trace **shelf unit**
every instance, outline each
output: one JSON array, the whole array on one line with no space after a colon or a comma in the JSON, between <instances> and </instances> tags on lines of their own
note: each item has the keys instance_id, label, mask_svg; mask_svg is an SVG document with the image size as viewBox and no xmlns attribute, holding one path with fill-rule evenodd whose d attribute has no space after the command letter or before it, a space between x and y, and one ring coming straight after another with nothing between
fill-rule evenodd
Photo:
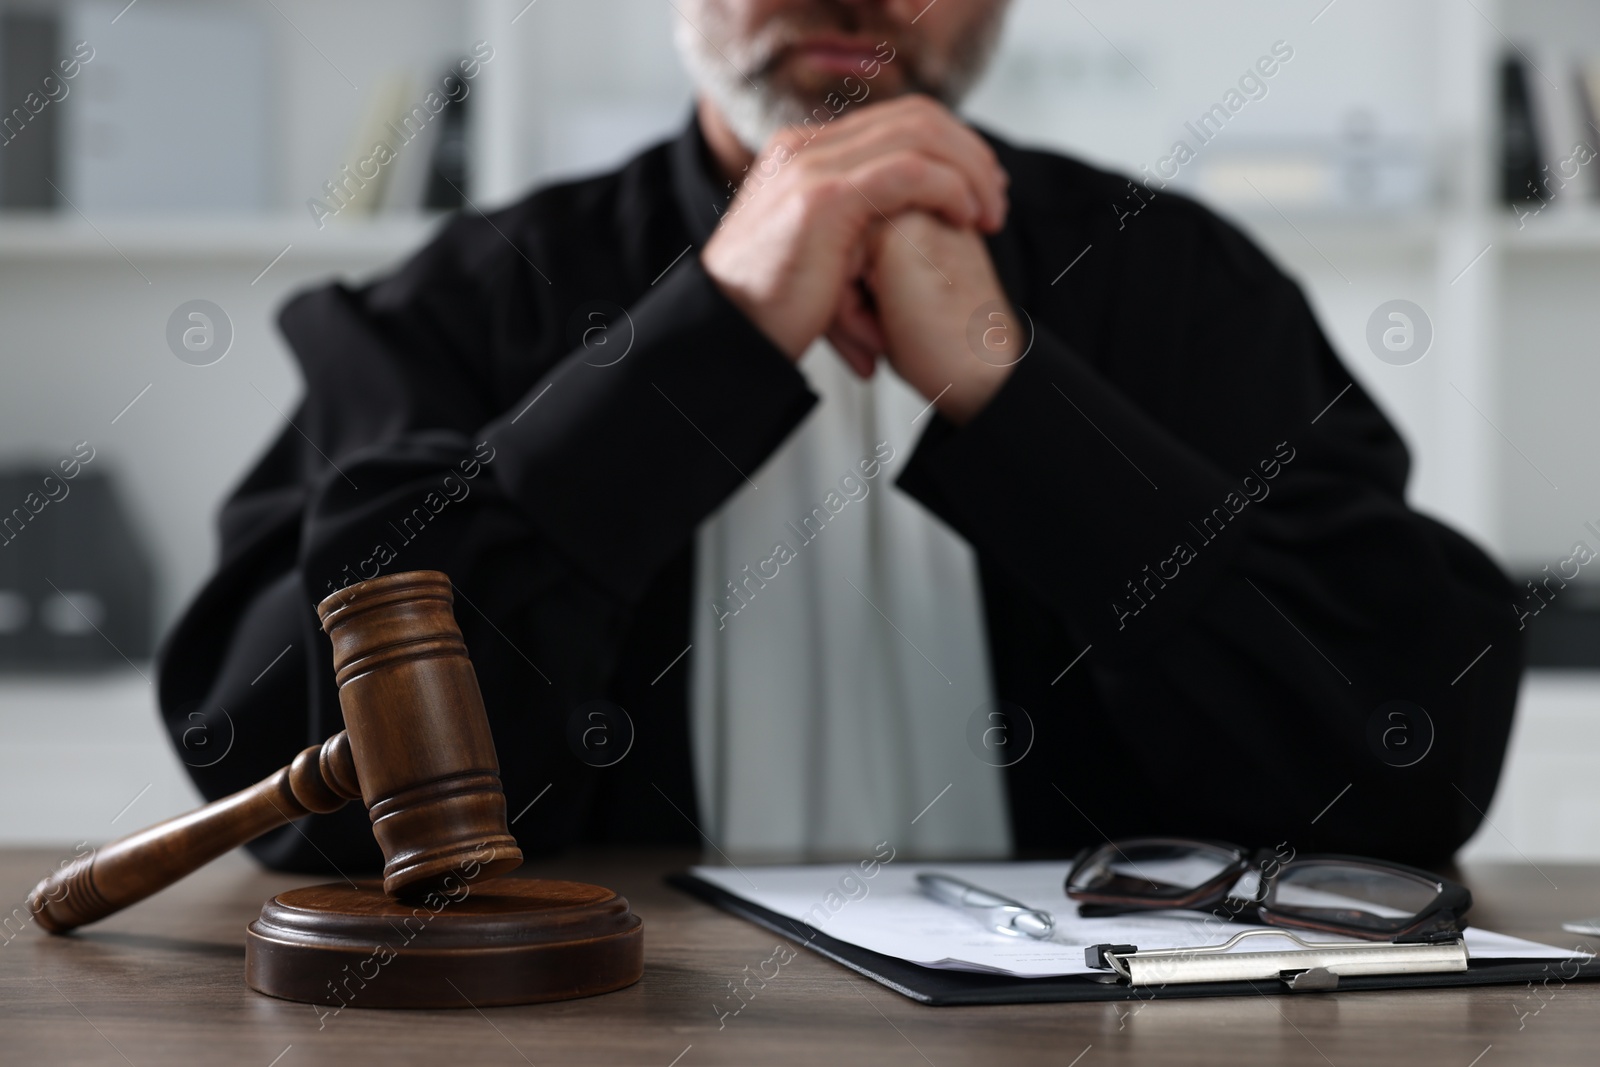
<instances>
[{"instance_id":1,"label":"shelf unit","mask_svg":"<svg viewBox=\"0 0 1600 1067\"><path fill-rule=\"evenodd\" d=\"M1133 171L1150 146L1127 131L1175 126L1172 118L1204 108L1215 85L1193 52L1226 51L1245 39L1257 51L1278 34L1294 41L1298 56L1247 120L1273 122L1273 108L1318 109L1293 79L1361 100L1364 80L1396 85L1393 72L1327 71L1327 63L1359 66L1361 42L1411 34L1417 98L1396 106L1426 115L1429 148L1443 177L1438 199L1424 212L1393 217L1279 216L1258 206L1237 220L1301 278L1351 369L1396 418L1418 458L1413 498L1521 565L1551 552L1575 523L1522 482L1529 470L1506 440L1530 455L1548 445L1522 437L1543 434L1509 372L1505 337L1523 335L1526 308L1506 297L1529 272L1588 270L1589 252L1600 252L1600 208L1547 212L1524 227L1493 204L1495 67L1508 33L1549 34L1576 0L1425 0L1401 13L1379 0L1343 0L1333 8L1242 0L1202 13L1178 0L1143 0L1134 6L1087 0L1076 13L1043 0L1018 0L988 90L974 99L979 118L1024 141L1049 144ZM346 82L372 87L399 56L420 68L487 40L496 52L473 88L473 204L491 210L549 175L603 165L589 141L608 143L614 154L672 129L685 115L689 89L668 42L674 14L655 0L613 0L604 19L582 8L487 0L449 6L433 0L335 2L246 0L276 36L282 160L275 211L259 217L160 219L0 218L0 272L42 263L159 260L163 268L201 276L214 265L255 274L289 244L295 261L329 270L365 270L400 259L438 225L436 219L379 216L315 229L301 206L347 150L364 98ZM1415 368L1389 368L1370 359L1364 343L1365 315L1387 296L1415 299L1437 320L1438 349ZM1104 71L1099 87L1047 76L1052 55L1062 68ZM1572 489L1600 497L1600 477L1573 472ZM1148 93L1130 66L1148 67L1166 89ZM365 17L381 26L370 43L349 30ZM1538 513L1538 520L1510 521L1507 514ZM1025 66L1034 82L1012 76Z\"/></svg>"},{"instance_id":2,"label":"shelf unit","mask_svg":"<svg viewBox=\"0 0 1600 1067\"><path fill-rule=\"evenodd\" d=\"M1586 336L1594 327L1577 308L1549 309L1539 297L1600 266L1600 206L1551 209L1523 226L1494 203L1496 64L1510 36L1600 52L1600 23L1580 0L1422 0L1401 10L1381 0L1342 0L1337 4L1236 0L1202 12L1180 0L1087 0L1070 10L1045 0L1018 0L991 79L974 99L974 116L1022 141L1051 145L1134 172L1182 115L1197 113L1253 55L1280 34L1298 49L1267 97L1238 119L1245 137L1304 112L1326 125L1328 100L1371 101L1367 83L1383 86L1380 103L1418 116L1442 179L1436 201L1424 211L1393 217L1280 216L1259 205L1234 217L1300 278L1351 370L1395 417L1418 459L1412 499L1471 533L1517 566L1535 564L1569 543L1587 500L1600 512L1600 475L1561 457L1572 446L1555 432L1596 375L1568 368L1576 385L1557 398L1555 419L1520 384L1525 376L1561 378L1538 348L1561 348L1551 322ZM119 261L153 262L166 280L196 290L247 288L248 315L269 323L268 304L320 273L363 274L396 262L434 231L438 218L379 216L315 227L302 206L346 155L366 99L397 63L423 72L485 40L496 52L473 87L473 204L491 210L547 176L602 164L584 136L617 154L671 129L685 117L689 88L669 43L674 12L654 0L611 0L603 17L582 6L487 0L448 5L439 0L234 0L255 11L274 42L276 206L264 215L164 218L0 217L0 280L78 265L73 307L115 298L131 274ZM1414 298L1437 320L1436 350L1415 367L1391 368L1371 359L1363 339L1366 315L1387 297ZM199 582L205 554L191 544L167 561L170 609ZM207 521L188 505L152 508L159 531ZM54 313L30 294L0 308L12 322ZM294 373L280 342L262 337L272 374L292 380ZM43 432L36 423L8 433L0 419L0 450ZM151 289L151 317L172 301L158 283ZM262 279L252 280L287 247L292 251ZM79 342L116 348L109 333ZM1396 55L1410 60L1405 79L1393 70ZM1532 468L1565 467L1538 478ZM1413 98L1390 100L1396 85Z\"/></svg>"},{"instance_id":3,"label":"shelf unit","mask_svg":"<svg viewBox=\"0 0 1600 1067\"><path fill-rule=\"evenodd\" d=\"M303 217L271 216L233 216L205 219L191 217L117 220L93 224L78 218L42 215L0 217L0 261L83 260L148 257L185 260L201 264L270 258L291 244L300 256L334 261L364 255L396 259L418 247L447 216L442 212L424 215L386 216L352 222L336 222L319 231Z\"/></svg>"},{"instance_id":4,"label":"shelf unit","mask_svg":"<svg viewBox=\"0 0 1600 1067\"><path fill-rule=\"evenodd\" d=\"M1017 0L982 117L1008 134L1134 171L1161 142L1139 143L1127 130L1159 131L1206 106L1226 80L1174 77L1222 51L1233 74L1246 62L1218 32L1248 39L1250 56L1282 29L1302 55L1246 117L1251 123L1308 104L1295 85L1317 78L1360 99L1366 82L1394 76L1395 55L1409 60L1443 181L1436 203L1414 215L1352 218L1229 212L1300 279L1348 367L1397 420L1416 457L1412 499L1477 537L1518 568L1557 560L1600 512L1600 473L1587 438L1600 372L1587 355L1600 324L1600 207L1548 211L1522 227L1494 202L1495 65L1509 36L1600 53L1600 7L1589 0L1337 0L1239 0L1199 6L1187 0ZM314 227L302 205L343 160L367 90L397 61L426 67L486 39L497 52L474 87L473 203L491 211L548 175L594 166L685 118L688 86L668 45L672 8L655 0L607 0L604 6L503 0L235 0L256 9L276 53L275 203L264 215L167 218L0 217L0 452L53 454L63 442L90 436L126 477L136 516L157 553L166 623L210 570L215 504L282 425L299 391L299 375L272 322L289 292L336 274L365 274L394 265L439 225L437 217L381 216ZM0 683L0 727L37 721L48 697L51 726L7 766L22 783L30 769L59 766L73 734L109 723L93 706L150 717L146 695L40 687ZM221 302L239 329L234 352L211 369L182 365L166 350L161 328L177 303L198 296ZM1365 321L1377 304L1400 296L1427 307L1438 329L1434 352L1409 368L1382 365L1365 349ZM1042 53L1063 57L1055 81L1009 85L1004 71ZM1513 836L1535 833L1536 782L1516 800L1529 822ZM1582 685L1562 692L1568 718L1594 699ZM159 739L144 738L141 758L158 759ZM1397 45L1392 20L1410 20ZM146 398L112 421L136 393ZM1150 92L1134 64L1163 90Z\"/></svg>"}]
</instances>

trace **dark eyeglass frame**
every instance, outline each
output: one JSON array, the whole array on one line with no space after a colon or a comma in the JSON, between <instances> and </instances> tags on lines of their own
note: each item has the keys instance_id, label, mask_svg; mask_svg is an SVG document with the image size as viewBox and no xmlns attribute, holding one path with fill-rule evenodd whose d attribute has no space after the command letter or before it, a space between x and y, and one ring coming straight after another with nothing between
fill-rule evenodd
<instances>
[{"instance_id":1,"label":"dark eyeglass frame","mask_svg":"<svg viewBox=\"0 0 1600 1067\"><path fill-rule=\"evenodd\" d=\"M1125 839L1087 848L1078 853L1064 883L1067 897L1079 902L1080 917L1099 917L1168 909L1208 911L1222 919L1401 943L1423 943L1455 940L1461 936L1462 920L1472 904L1471 892L1463 885L1419 868L1382 860L1338 854L1295 855L1286 861L1266 847L1252 850L1227 842L1195 838L1146 837ZM1394 928L1380 931L1367 926L1316 920L1273 907L1276 884L1286 869L1324 865L1403 876L1435 887L1434 901ZM1176 887L1166 892L1101 892L1072 888L1080 873L1112 851L1126 855L1125 849L1148 846L1203 847L1234 853L1234 859L1220 872L1196 887ZM1230 889L1253 868L1261 873L1253 898L1230 897Z\"/></svg>"}]
</instances>

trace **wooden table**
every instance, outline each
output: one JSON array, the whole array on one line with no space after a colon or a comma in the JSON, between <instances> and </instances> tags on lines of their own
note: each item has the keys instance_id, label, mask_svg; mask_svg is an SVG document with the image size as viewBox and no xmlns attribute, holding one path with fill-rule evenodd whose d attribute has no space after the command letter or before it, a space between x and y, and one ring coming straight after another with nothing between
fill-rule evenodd
<instances>
[{"instance_id":1,"label":"wooden table","mask_svg":"<svg viewBox=\"0 0 1600 1067\"><path fill-rule=\"evenodd\" d=\"M0 946L0 1064L236 1064L283 1067L319 1064L636 1064L684 1067L718 1064L1010 1065L1199 1064L1323 1065L1440 1064L1459 1066L1595 1064L1600 1056L1600 981L1428 991L1349 993L1106 1004L928 1009L804 950L742 1012L719 1027L715 1006L728 995L728 983L773 954L775 936L716 911L663 885L662 875L697 860L685 852L583 853L529 864L532 873L605 883L626 895L646 923L646 975L637 985L609 996L541 1006L406 1012L347 1009L338 1014L258 995L242 984L244 928L271 893L316 879L263 872L241 855L230 856L159 896L68 938L50 938L31 926ZM1560 920L1600 913L1600 867L1546 866L1469 868L1465 877L1479 900L1472 918L1485 927L1561 945L1600 949L1600 942L1561 933ZM42 872L72 852L0 850L0 901L17 908Z\"/></svg>"}]
</instances>

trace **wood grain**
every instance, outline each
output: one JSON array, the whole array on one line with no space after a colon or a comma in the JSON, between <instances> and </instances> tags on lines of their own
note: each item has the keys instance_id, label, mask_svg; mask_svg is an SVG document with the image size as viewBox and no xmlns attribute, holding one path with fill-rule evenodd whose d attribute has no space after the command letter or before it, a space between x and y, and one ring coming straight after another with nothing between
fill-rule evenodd
<instances>
[{"instance_id":1,"label":"wood grain","mask_svg":"<svg viewBox=\"0 0 1600 1067\"><path fill-rule=\"evenodd\" d=\"M333 883L288 890L274 896L247 930L245 974L249 987L272 996L319 1005L342 1012L346 1008L458 1008L539 1003L608 993L636 982L643 972L643 926L624 898L604 887L563 880L502 878L474 885L462 882L416 901L401 901L385 894L379 882Z\"/></svg>"},{"instance_id":2,"label":"wood grain","mask_svg":"<svg viewBox=\"0 0 1600 1067\"><path fill-rule=\"evenodd\" d=\"M421 895L436 889L470 863L477 878L488 879L518 867L523 857L508 829L497 755L477 679L453 613L453 588L447 576L434 570L396 573L354 584L325 598L316 609L332 644L339 697L360 788L385 859L384 890L392 895Z\"/></svg>"},{"instance_id":3,"label":"wood grain","mask_svg":"<svg viewBox=\"0 0 1600 1067\"><path fill-rule=\"evenodd\" d=\"M245 844L264 833L311 813L331 813L359 795L347 734L342 731L320 746L305 748L290 765L273 773L261 782L201 808L167 820L100 847L51 872L31 892L26 906L42 927L58 934L96 921L169 886L218 857Z\"/></svg>"},{"instance_id":4,"label":"wood grain","mask_svg":"<svg viewBox=\"0 0 1600 1067\"><path fill-rule=\"evenodd\" d=\"M47 937L31 926L0 947L0 1060L8 1064L237 1064L288 1067L322 1064L605 1064L712 1065L870 1064L891 1067L1021 1064L1134 1064L1378 1067L1393 1064L1498 1067L1508 1064L1593 1064L1600 1035L1600 983L1551 983L1537 992L1525 986L1110 1004L924 1008L802 949L741 1012L719 1027L715 1005L727 1002L728 984L773 956L776 937L683 896L660 883L664 874L700 860L694 854L633 851L629 854L597 852L529 863L523 873L597 883L621 892L649 927L643 980L603 997L526 1007L402 1012L350 1009L320 1019L316 1007L263 998L243 985L244 931L268 897L292 885L326 880L262 872L241 855L230 856L163 893L68 938ZM1560 920L1600 913L1600 867L1471 867L1463 872L1478 901L1472 918L1482 926L1561 945L1600 949L1600 942L1561 933ZM35 879L73 853L67 849L0 852L0 903L18 908Z\"/></svg>"},{"instance_id":5,"label":"wood grain","mask_svg":"<svg viewBox=\"0 0 1600 1067\"><path fill-rule=\"evenodd\" d=\"M437 571L413 571L384 576L339 590L318 604L318 614L330 639L346 730L300 753L289 766L250 787L198 809L113 842L50 873L31 893L27 906L44 927L57 933L96 921L175 882L206 863L276 827L312 812L330 813L358 795L364 800L386 861L383 888L388 894L423 896L452 878L491 879L520 865L523 856L509 831L496 753L481 694L453 612L453 588L447 576Z\"/></svg>"}]
</instances>

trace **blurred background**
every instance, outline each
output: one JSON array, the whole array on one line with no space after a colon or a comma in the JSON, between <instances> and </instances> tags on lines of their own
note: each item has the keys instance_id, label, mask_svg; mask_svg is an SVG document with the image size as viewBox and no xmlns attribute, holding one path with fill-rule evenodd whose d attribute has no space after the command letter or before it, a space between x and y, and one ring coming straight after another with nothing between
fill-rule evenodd
<instances>
[{"instance_id":1,"label":"blurred background","mask_svg":"<svg viewBox=\"0 0 1600 1067\"><path fill-rule=\"evenodd\" d=\"M674 11L668 0L68 0L46 3L0 0L0 533L0 826L0 842L102 840L189 807L197 800L154 714L151 649L212 567L216 507L296 406L301 382L273 320L290 291L331 276L370 277L420 246L450 210L493 210L540 182L611 166L687 121L691 93L670 44ZM1557 572L1579 542L1600 553L1600 464L1593 459L1600 363L1592 357L1600 280L1600 3L1576 0L1017 0L998 56L967 113L998 133L1134 173L1157 169L1216 103L1230 115L1173 180L1253 234L1302 284L1350 370L1395 420L1413 451L1412 502L1476 538L1521 581ZM1525 680L1507 776L1468 858L1600 859L1600 601L1579 577L1529 620L1536 665ZM329 195L388 123L399 124L461 58L481 67L382 178L350 197ZM1292 54L1236 108L1226 96L1273 47ZM226 737L191 745L192 762L220 757Z\"/></svg>"}]
</instances>

